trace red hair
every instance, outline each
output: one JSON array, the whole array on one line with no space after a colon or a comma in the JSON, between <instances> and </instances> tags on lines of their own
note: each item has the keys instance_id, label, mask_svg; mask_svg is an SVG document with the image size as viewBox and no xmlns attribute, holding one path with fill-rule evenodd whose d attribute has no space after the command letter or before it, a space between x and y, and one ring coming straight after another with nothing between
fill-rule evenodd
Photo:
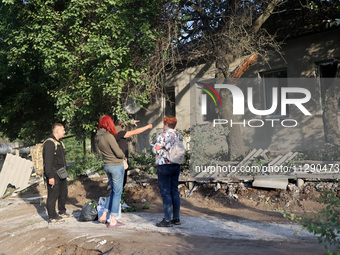
<instances>
[{"instance_id":1,"label":"red hair","mask_svg":"<svg viewBox=\"0 0 340 255\"><path fill-rule=\"evenodd\" d=\"M166 124L170 127L168 128L173 128L171 129L175 128L175 127L177 123L177 119L171 115L169 115L163 118L163 122L164 126Z\"/></svg>"},{"instance_id":2,"label":"red hair","mask_svg":"<svg viewBox=\"0 0 340 255\"><path fill-rule=\"evenodd\" d=\"M98 129L102 128L108 131L113 135L117 135L116 129L113 121L111 117L107 115L103 115L105 116L101 116L99 122Z\"/></svg>"}]
</instances>

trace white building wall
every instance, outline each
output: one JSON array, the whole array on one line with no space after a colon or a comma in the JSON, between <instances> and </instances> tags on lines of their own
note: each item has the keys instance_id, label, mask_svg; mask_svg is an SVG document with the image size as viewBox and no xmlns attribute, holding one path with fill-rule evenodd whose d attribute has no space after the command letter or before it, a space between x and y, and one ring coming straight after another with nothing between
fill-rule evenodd
<instances>
[{"instance_id":1,"label":"white building wall","mask_svg":"<svg viewBox=\"0 0 340 255\"><path fill-rule=\"evenodd\" d=\"M339 29L316 34L286 40L282 46L282 54L273 53L271 58L266 61L259 59L244 73L242 77L259 77L261 72L282 69L287 69L288 78L298 78L305 77L314 78L318 76L317 69L317 64L324 61L329 61L332 57L340 59L340 35ZM282 125L275 128L264 128L260 129L246 128L242 129L245 145L251 148L267 148L273 150L302 150L313 147L319 147L324 144L324 140L322 116L322 112L320 104L320 88L315 78L315 82L311 83L308 88L315 99L310 102L306 105L313 115L309 119L300 114L297 109L291 108L291 114L298 117L299 125L297 128L291 129L282 128ZM171 76L164 85L166 87L175 87L176 115L178 122L176 129L183 130L190 127L190 81L196 78L214 78L215 73L214 64L202 64L184 69ZM164 116L164 101L161 94L158 99L147 107L136 114L136 118L141 120L141 125L149 123L153 123L154 127L148 135L139 135L137 138L137 151L141 151L144 148L150 148L152 134L157 134L162 131L162 119ZM263 87L254 88L254 97L257 101L258 106L263 103ZM238 60L230 66L230 71L234 70L242 60ZM253 118L249 113L244 118Z\"/></svg>"}]
</instances>

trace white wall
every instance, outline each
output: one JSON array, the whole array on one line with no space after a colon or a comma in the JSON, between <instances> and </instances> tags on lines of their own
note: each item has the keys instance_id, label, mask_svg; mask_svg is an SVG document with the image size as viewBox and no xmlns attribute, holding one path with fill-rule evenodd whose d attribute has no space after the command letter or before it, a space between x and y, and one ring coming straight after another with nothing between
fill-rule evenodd
<instances>
[{"instance_id":1,"label":"white wall","mask_svg":"<svg viewBox=\"0 0 340 255\"><path fill-rule=\"evenodd\" d=\"M306 77L313 78L317 77L317 63L329 60L331 56L340 59L340 36L339 29L320 33L301 37L293 39L287 39L282 46L282 56L278 54L273 53L271 58L266 61L259 59L244 73L242 77L259 77L260 72L285 68L287 69L288 78L297 78ZM303 84L312 93L313 99L306 105L313 115L308 118L300 113L298 109L291 108L290 115L295 117L299 123L298 127L294 128L282 128L282 126L278 126L274 128L268 127L259 129L246 127L242 129L245 144L250 148L267 148L271 150L302 150L323 146L324 140L322 114L320 103L320 88L315 79L314 82ZM202 64L184 69L171 76L164 85L166 87L175 87L176 107L176 115L178 122L176 129L183 130L190 127L190 81L196 78L213 78L215 74L214 69L214 64ZM157 99L146 108L137 113L136 117L142 121L142 125L150 122L154 124L154 128L149 135L139 135L137 138L137 150L139 151L143 148L150 148L149 144L152 133L158 133L162 131L162 119L164 116L164 102L160 94ZM254 99L259 107L263 102L263 87L254 88ZM234 70L241 61L240 59L231 65L230 71ZM248 112L244 117L249 119L253 118ZM297 86L291 84L287 86Z\"/></svg>"}]
</instances>

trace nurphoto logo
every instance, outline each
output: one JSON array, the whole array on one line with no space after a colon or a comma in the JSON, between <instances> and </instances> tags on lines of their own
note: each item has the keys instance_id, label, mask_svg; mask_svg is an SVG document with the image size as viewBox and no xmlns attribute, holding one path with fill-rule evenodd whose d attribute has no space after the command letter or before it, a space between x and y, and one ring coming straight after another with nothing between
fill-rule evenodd
<instances>
[{"instance_id":1,"label":"nurphoto logo","mask_svg":"<svg viewBox=\"0 0 340 255\"><path fill-rule=\"evenodd\" d=\"M200 82L197 82L198 85L200 85L202 86L197 88L200 89L208 94L212 99L215 104L216 107L217 105L216 101L214 97L211 93L210 91L212 91L216 96L219 101L221 106L222 106L222 101L219 95L215 89L211 86L208 84ZM206 115L207 113L206 108L207 110L207 95L205 94L203 94L201 95L202 99L202 115ZM206 87L207 89L203 88Z\"/></svg>"},{"instance_id":2,"label":"nurphoto logo","mask_svg":"<svg viewBox=\"0 0 340 255\"><path fill-rule=\"evenodd\" d=\"M274 164L267 160L273 155L266 155L274 152L291 152L292 156L296 152L316 148L324 143L322 116L322 101L323 91L320 84L326 84L330 82L309 78L240 78L236 80L228 79L195 79L191 80L190 93L190 162L193 175L197 178L211 176L218 177L236 174L246 175L269 174L283 174L295 172L298 168L280 163ZM241 144L245 150L246 155L254 150L258 152L250 164L241 165L239 158L235 159L232 153Z\"/></svg>"},{"instance_id":3,"label":"nurphoto logo","mask_svg":"<svg viewBox=\"0 0 340 255\"><path fill-rule=\"evenodd\" d=\"M279 106L281 110L280 115L284 116L287 115L287 106L292 105L296 106L305 116L309 116L312 114L305 108L304 104L310 101L311 97L311 94L309 90L305 88L293 87L284 87L280 88L276 87L272 87L272 106L268 109L256 109L253 102L253 87L247 87L247 105L250 112L251 113L258 116L268 116L276 112ZM245 97L243 91L235 85L231 84L215 84L214 87L208 84L201 82L195 82L202 86L197 88L199 89L208 94L201 93L201 115L207 115L207 94L212 98L213 101L216 107L217 103L213 95L210 91L214 93L222 106L222 101L216 89L227 89L231 92L233 103L233 115L245 115ZM232 120L222 119L213 119L213 126L230 123L230 125L240 125L252 127L264 127L265 121L270 122L273 128L275 122L280 121L283 127L296 127L299 123L294 119L289 119L281 120L272 118L266 120L256 119L246 120L244 119L240 122L236 122ZM300 95L300 98L289 98L290 95Z\"/></svg>"}]
</instances>

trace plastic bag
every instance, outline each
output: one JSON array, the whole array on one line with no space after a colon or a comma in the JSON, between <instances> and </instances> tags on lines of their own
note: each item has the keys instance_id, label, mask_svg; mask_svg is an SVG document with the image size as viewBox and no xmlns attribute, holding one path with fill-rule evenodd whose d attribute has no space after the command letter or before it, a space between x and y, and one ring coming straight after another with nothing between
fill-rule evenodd
<instances>
[{"instance_id":1,"label":"plastic bag","mask_svg":"<svg viewBox=\"0 0 340 255\"><path fill-rule=\"evenodd\" d=\"M97 205L95 201L90 201L92 202L86 202L86 203L83 207L81 211L81 213L79 217L79 221L93 221L97 219L97 213L98 215L97 209Z\"/></svg>"}]
</instances>

